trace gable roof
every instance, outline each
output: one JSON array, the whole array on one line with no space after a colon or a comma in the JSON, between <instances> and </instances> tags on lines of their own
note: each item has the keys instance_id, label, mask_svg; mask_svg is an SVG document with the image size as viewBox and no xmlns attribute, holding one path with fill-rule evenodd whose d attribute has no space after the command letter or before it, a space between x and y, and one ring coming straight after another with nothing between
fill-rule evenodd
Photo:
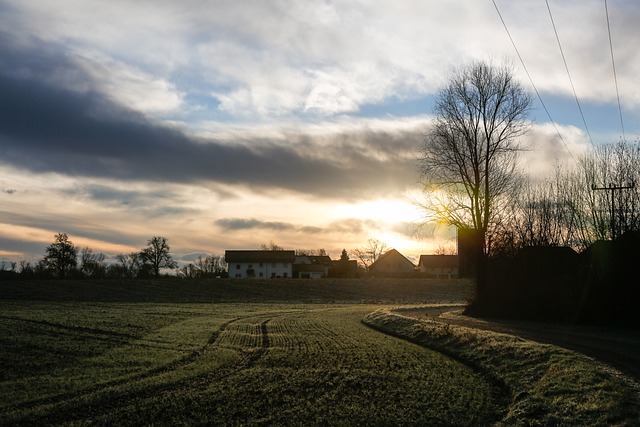
<instances>
[{"instance_id":1,"label":"gable roof","mask_svg":"<svg viewBox=\"0 0 640 427\"><path fill-rule=\"evenodd\" d=\"M397 258L401 262L410 265L415 268L415 264L408 259L398 251L395 249L391 249L382 255L373 263L369 267L369 269L375 269L377 265L384 264L385 261L390 259Z\"/></svg>"},{"instance_id":2,"label":"gable roof","mask_svg":"<svg viewBox=\"0 0 640 427\"><path fill-rule=\"evenodd\" d=\"M227 263L234 262L289 262L293 263L295 260L295 251L291 250L277 250L273 251L269 250L225 250L225 260Z\"/></svg>"}]
</instances>

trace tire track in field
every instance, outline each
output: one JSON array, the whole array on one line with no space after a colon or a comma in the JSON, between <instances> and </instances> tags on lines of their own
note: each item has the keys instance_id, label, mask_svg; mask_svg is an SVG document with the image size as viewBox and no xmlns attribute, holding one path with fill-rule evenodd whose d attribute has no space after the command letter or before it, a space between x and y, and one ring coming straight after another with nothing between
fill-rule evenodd
<instances>
[{"instance_id":1,"label":"tire track in field","mask_svg":"<svg viewBox=\"0 0 640 427\"><path fill-rule=\"evenodd\" d=\"M114 331L111 331L95 328L86 327L74 325L71 326L45 320L38 320L23 318L15 316L4 316L0 315L0 319L13 320L13 321L22 322L29 324L35 324L69 332L76 333L95 335L95 339L100 339L99 336L105 337L101 339L111 341L115 338L126 339L135 339L139 337L133 335Z\"/></svg>"},{"instance_id":2,"label":"tire track in field","mask_svg":"<svg viewBox=\"0 0 640 427\"><path fill-rule=\"evenodd\" d=\"M7 408L9 410L18 410L33 409L41 406L58 404L63 407L51 409L46 415L38 417L38 422L68 422L92 418L114 408L132 404L133 401L142 401L146 399L187 387L196 388L203 388L212 382L221 380L253 365L267 352L271 344L267 325L271 319L270 317L262 321L257 328L258 334L256 341L259 345L250 348L230 345L222 345L221 339L234 325L243 320L257 317L253 315L233 318L225 322L215 331L211 334L206 344L200 348L179 359L167 364L130 377L117 379L96 385L90 388L29 401ZM179 369L195 362L206 352L213 347L230 348L238 352L238 358L236 363L220 366L207 373L168 383L153 385L137 391L125 392L112 399L103 400L98 397L99 405L93 405L91 400L76 407L70 408L64 408L68 405L73 405L73 401L93 394L97 394L122 385L151 379Z\"/></svg>"}]
</instances>

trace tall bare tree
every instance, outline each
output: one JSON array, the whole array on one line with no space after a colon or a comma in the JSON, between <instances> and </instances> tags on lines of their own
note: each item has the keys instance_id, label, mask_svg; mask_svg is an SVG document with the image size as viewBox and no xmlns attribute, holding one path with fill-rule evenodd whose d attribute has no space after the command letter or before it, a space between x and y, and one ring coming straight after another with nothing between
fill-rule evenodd
<instances>
[{"instance_id":1,"label":"tall bare tree","mask_svg":"<svg viewBox=\"0 0 640 427\"><path fill-rule=\"evenodd\" d=\"M526 118L531 107L531 97L514 77L510 68L480 61L466 66L454 72L448 83L437 94L435 105L435 119L430 132L426 135L420 162L420 171L426 195L423 207L429 217L456 227L474 229L477 234L478 246L477 262L478 298L482 298L480 286L484 255L488 252L488 234L501 221L501 206L508 202L519 176L516 172L517 154L520 149L519 139L527 130L529 124Z\"/></svg>"},{"instance_id":2,"label":"tall bare tree","mask_svg":"<svg viewBox=\"0 0 640 427\"><path fill-rule=\"evenodd\" d=\"M126 254L122 253L115 256L119 263L118 270L121 271L123 276L127 278L135 278L144 274L144 261L140 252L132 252Z\"/></svg>"},{"instance_id":3,"label":"tall bare tree","mask_svg":"<svg viewBox=\"0 0 640 427\"><path fill-rule=\"evenodd\" d=\"M103 276L106 270L105 258L107 257L102 253L94 253L92 249L88 247L84 247L81 251L80 258L80 270L85 276L93 278Z\"/></svg>"},{"instance_id":4,"label":"tall bare tree","mask_svg":"<svg viewBox=\"0 0 640 427\"><path fill-rule=\"evenodd\" d=\"M172 269L177 268L177 264L173 259L170 253L170 248L166 238L159 236L155 236L149 240L146 247L142 250L141 255L146 263L150 264L153 275L157 277L160 275L160 268L167 268Z\"/></svg>"}]
</instances>

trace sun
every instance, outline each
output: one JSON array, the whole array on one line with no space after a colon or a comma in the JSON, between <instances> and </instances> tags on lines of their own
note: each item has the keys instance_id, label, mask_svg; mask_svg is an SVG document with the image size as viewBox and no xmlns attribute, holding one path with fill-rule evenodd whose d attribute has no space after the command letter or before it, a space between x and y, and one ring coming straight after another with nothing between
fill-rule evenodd
<instances>
[{"instance_id":1,"label":"sun","mask_svg":"<svg viewBox=\"0 0 640 427\"><path fill-rule=\"evenodd\" d=\"M361 245L365 244L368 239L376 239L386 244L388 249L395 248L403 253L417 254L424 251L424 243L417 238L414 233L417 224L420 220L420 213L418 208L407 199L397 198L380 198L357 203L338 205L333 214L338 218L358 219L362 227L360 235Z\"/></svg>"}]
</instances>

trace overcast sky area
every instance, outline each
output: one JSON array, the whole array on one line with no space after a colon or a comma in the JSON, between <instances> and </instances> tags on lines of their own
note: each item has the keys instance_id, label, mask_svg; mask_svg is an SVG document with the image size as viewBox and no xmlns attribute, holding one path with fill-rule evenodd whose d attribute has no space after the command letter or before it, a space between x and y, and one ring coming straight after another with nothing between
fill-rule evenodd
<instances>
[{"instance_id":1,"label":"overcast sky area","mask_svg":"<svg viewBox=\"0 0 640 427\"><path fill-rule=\"evenodd\" d=\"M434 96L455 69L480 59L509 64L534 99L533 126L526 139L532 150L523 157L522 167L531 174L578 156L591 145L638 140L640 111L640 2L631 0L593 0L495 0L476 0L356 1L242 0L196 1L0 0L0 261L38 260L56 233L66 232L73 243L109 255L139 251L153 235L167 237L174 257L183 263L203 254L223 255L225 249L256 249L270 240L287 249L325 249L336 259L342 250L365 246L368 238L380 239L413 260L441 245L452 245L444 229L418 237L414 230L422 215L413 202L420 194L416 159L432 117Z\"/></svg>"}]
</instances>

